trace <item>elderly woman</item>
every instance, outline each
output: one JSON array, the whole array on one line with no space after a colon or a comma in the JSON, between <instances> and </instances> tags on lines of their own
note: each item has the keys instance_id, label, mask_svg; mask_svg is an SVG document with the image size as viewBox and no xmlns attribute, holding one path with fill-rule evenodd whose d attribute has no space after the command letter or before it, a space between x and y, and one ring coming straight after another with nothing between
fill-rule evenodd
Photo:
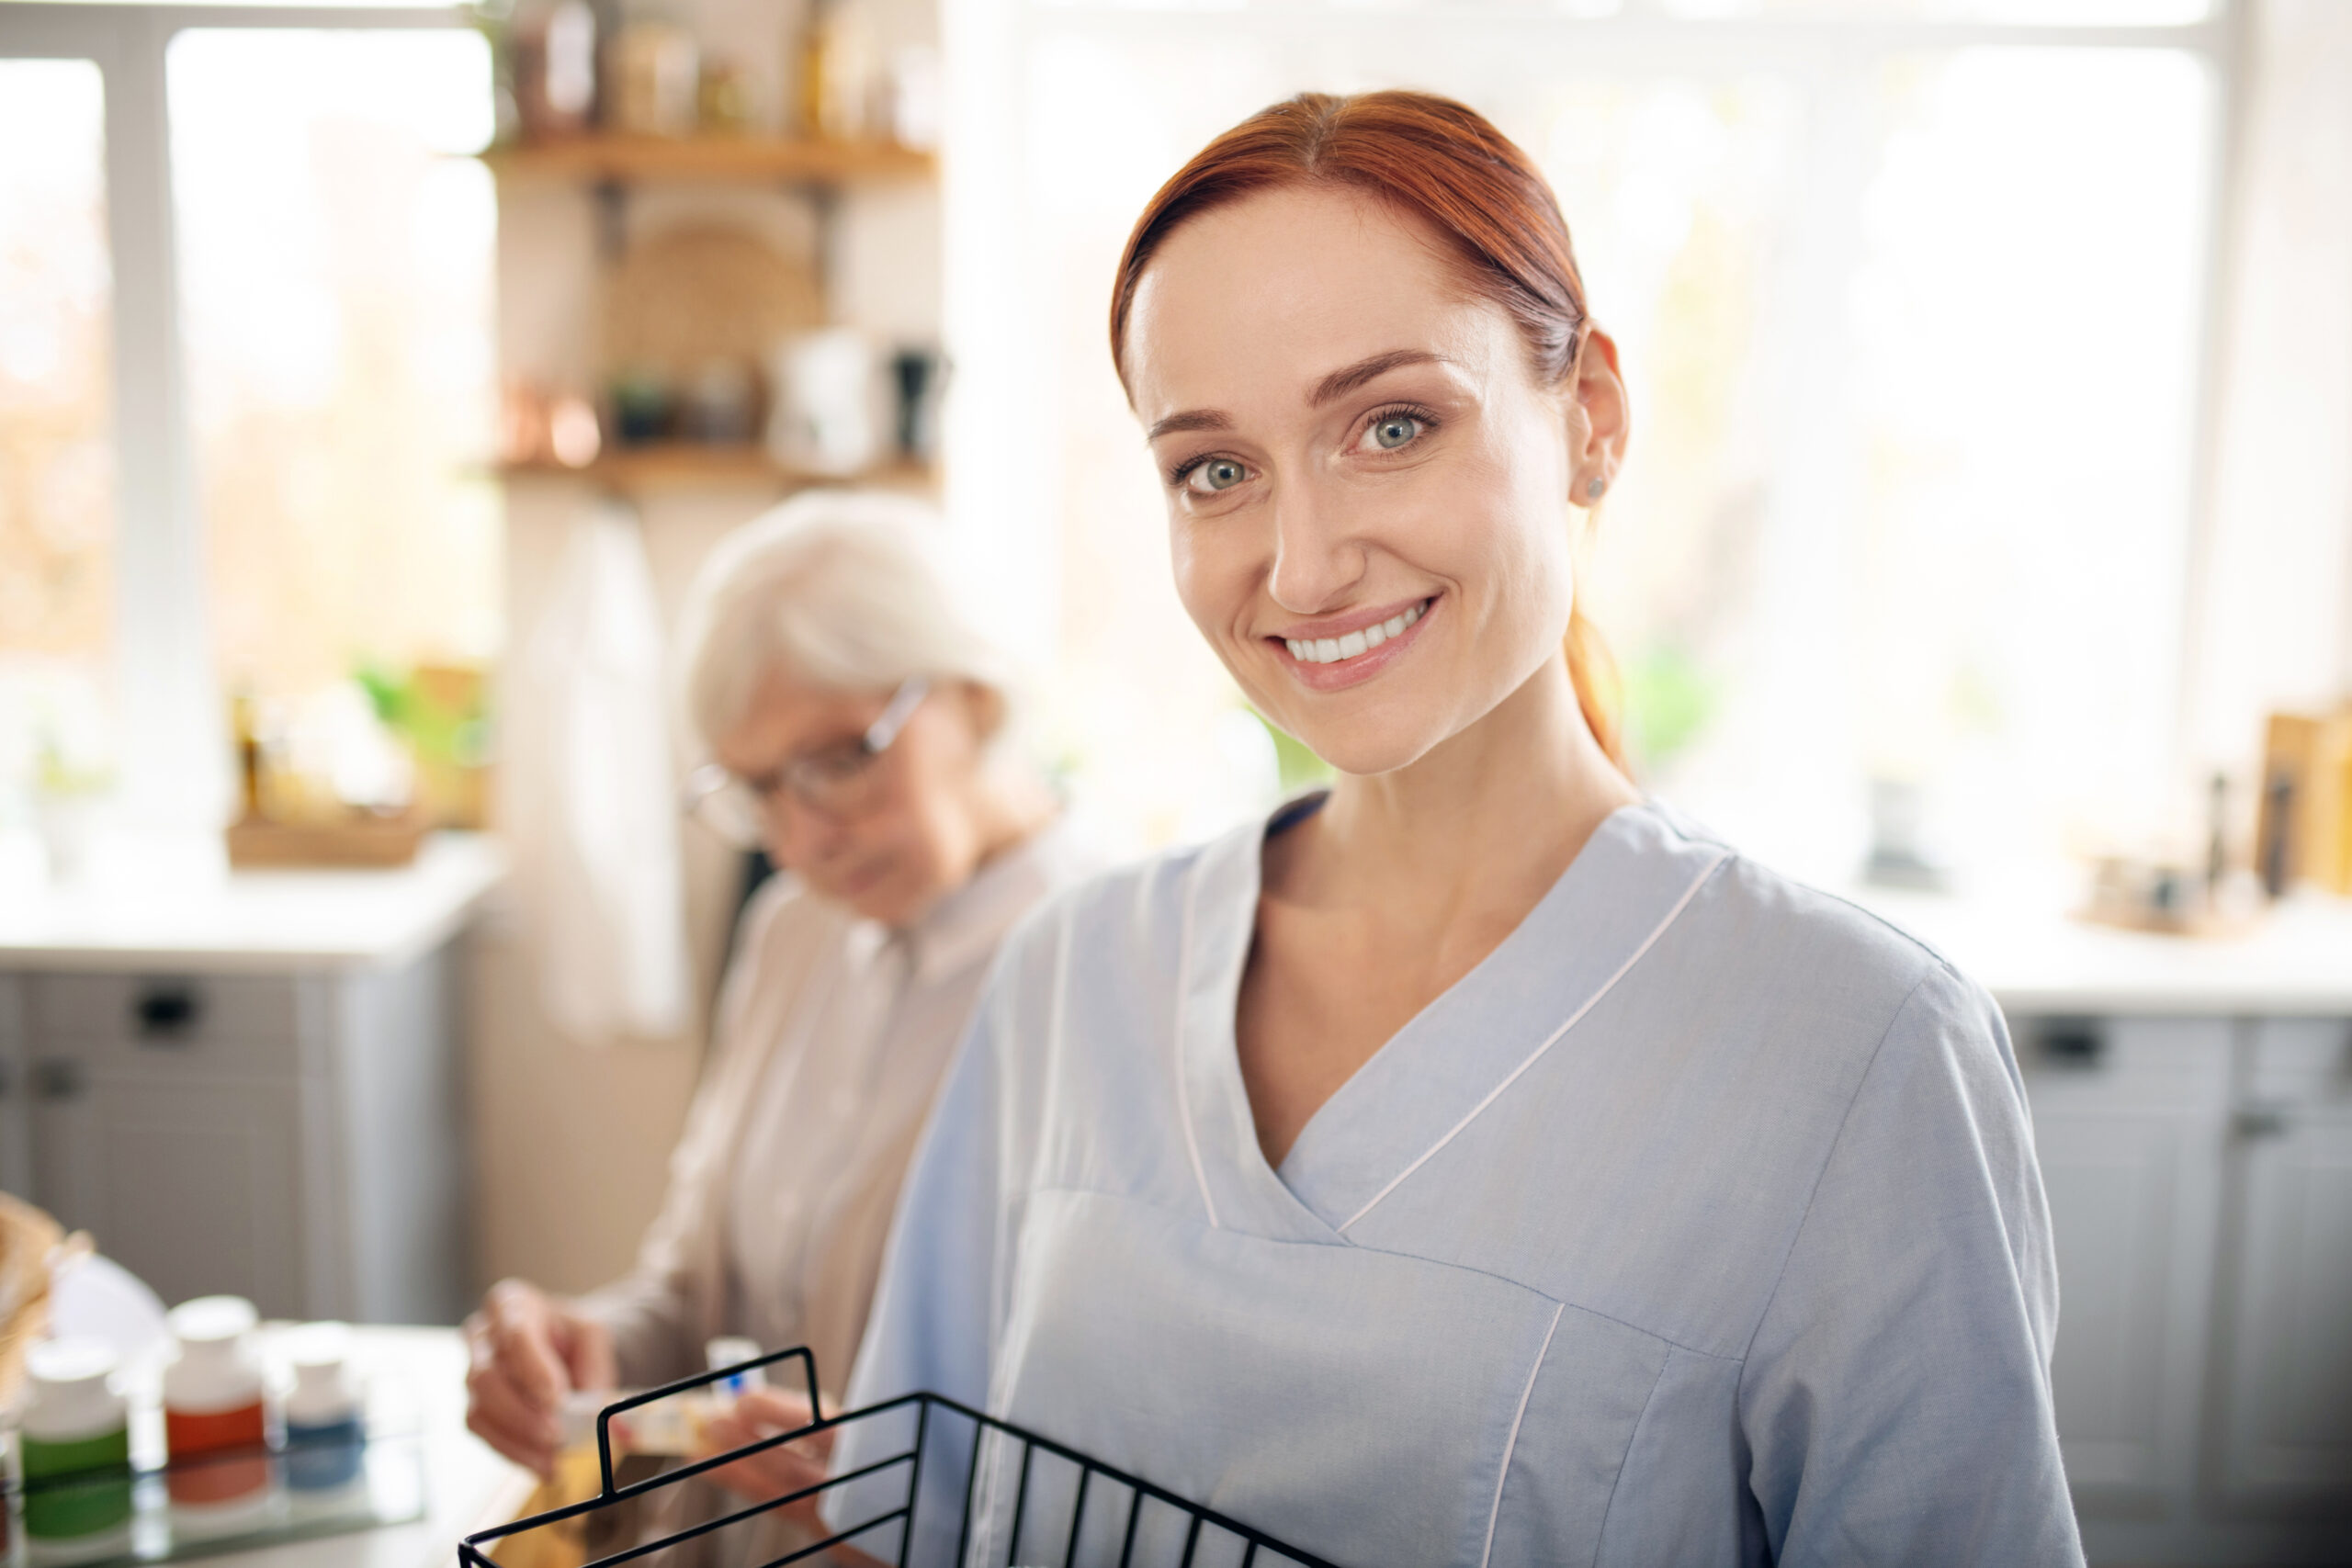
<instances>
[{"instance_id":1,"label":"elderly woman","mask_svg":"<svg viewBox=\"0 0 2352 1568\"><path fill-rule=\"evenodd\" d=\"M683 705L688 728L710 758L688 789L697 815L741 843L759 842L784 873L758 891L745 912L715 1021L714 1052L673 1161L668 1196L630 1274L581 1299L560 1300L520 1280L502 1281L469 1321L469 1426L504 1455L548 1474L560 1440L560 1406L571 1390L641 1385L700 1371L708 1337L741 1334L768 1348L808 1344L828 1383L842 1386L861 1337L896 1196L935 1089L1000 941L1026 909L1091 866L1057 818L1057 797L1011 742L1004 661L962 615L923 537L937 525L923 507L890 497L818 492L779 507L723 540L697 581L684 623Z\"/></svg>"}]
</instances>

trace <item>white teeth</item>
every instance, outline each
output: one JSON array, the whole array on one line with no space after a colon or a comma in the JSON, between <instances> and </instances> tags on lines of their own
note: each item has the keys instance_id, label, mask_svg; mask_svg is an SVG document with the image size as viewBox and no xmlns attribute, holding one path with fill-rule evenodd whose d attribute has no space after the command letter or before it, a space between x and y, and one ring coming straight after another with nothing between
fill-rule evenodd
<instances>
[{"instance_id":1,"label":"white teeth","mask_svg":"<svg viewBox=\"0 0 2352 1568\"><path fill-rule=\"evenodd\" d=\"M1283 639L1293 659L1303 663L1326 664L1357 657L1398 636L1422 617L1425 606L1418 604L1389 619L1339 638Z\"/></svg>"}]
</instances>

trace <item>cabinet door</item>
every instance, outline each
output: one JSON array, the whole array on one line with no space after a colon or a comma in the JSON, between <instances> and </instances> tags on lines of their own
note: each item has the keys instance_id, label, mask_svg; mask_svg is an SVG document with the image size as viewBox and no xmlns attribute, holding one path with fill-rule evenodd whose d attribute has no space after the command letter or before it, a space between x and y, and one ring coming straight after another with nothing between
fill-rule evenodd
<instances>
[{"instance_id":1,"label":"cabinet door","mask_svg":"<svg viewBox=\"0 0 2352 1568\"><path fill-rule=\"evenodd\" d=\"M2262 1024L2239 1123L2244 1197L2228 1341L2220 1348L2228 1371L2221 1480L2233 1502L2282 1511L2339 1510L2352 1516L2352 1022L2340 1020L2281 1020Z\"/></svg>"},{"instance_id":2,"label":"cabinet door","mask_svg":"<svg viewBox=\"0 0 2352 1568\"><path fill-rule=\"evenodd\" d=\"M31 1085L25 1024L24 980L18 976L0 973L0 1190L38 1203L33 1188L31 1126Z\"/></svg>"},{"instance_id":3,"label":"cabinet door","mask_svg":"<svg viewBox=\"0 0 2352 1568\"><path fill-rule=\"evenodd\" d=\"M302 1285L299 1085L289 1081L251 1080L220 1084L163 1082L105 1075L94 1077L81 1117L85 1141L75 1166L75 1224L88 1226L104 1249L151 1285L167 1303L222 1292L251 1296L265 1316L305 1316Z\"/></svg>"},{"instance_id":4,"label":"cabinet door","mask_svg":"<svg viewBox=\"0 0 2352 1568\"><path fill-rule=\"evenodd\" d=\"M2224 1139L2230 1030L2219 1021L2113 1019L2095 1021L2018 1020L2014 1028L2032 1111L2038 1156L2050 1205L2060 1276L2061 1311L2052 1360L2053 1389L2064 1458L2079 1510L2087 1516L2170 1514L2188 1507L2195 1476L2199 1404Z\"/></svg>"},{"instance_id":5,"label":"cabinet door","mask_svg":"<svg viewBox=\"0 0 2352 1568\"><path fill-rule=\"evenodd\" d=\"M304 994L300 982L283 976L181 977L79 972L27 977L24 1013L32 1090L32 1162L37 1200L69 1226L89 1229L100 1248L149 1283L168 1303L215 1292L249 1296L266 1314L311 1316L302 1275L308 1233L303 1225Z\"/></svg>"}]
</instances>

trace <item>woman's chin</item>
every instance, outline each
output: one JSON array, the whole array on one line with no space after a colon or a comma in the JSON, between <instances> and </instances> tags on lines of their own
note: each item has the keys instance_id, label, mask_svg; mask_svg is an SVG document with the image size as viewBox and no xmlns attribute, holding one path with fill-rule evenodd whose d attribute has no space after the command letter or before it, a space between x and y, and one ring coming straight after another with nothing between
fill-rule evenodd
<instances>
[{"instance_id":1,"label":"woman's chin","mask_svg":"<svg viewBox=\"0 0 2352 1568\"><path fill-rule=\"evenodd\" d=\"M1428 753L1442 737L1409 732L1392 723L1331 723L1283 728L1331 768L1343 774L1363 777L1389 773L1408 766Z\"/></svg>"},{"instance_id":2,"label":"woman's chin","mask_svg":"<svg viewBox=\"0 0 2352 1568\"><path fill-rule=\"evenodd\" d=\"M899 924L898 917L908 899L902 878L890 874L889 867L868 864L844 874L808 877L819 892L861 917L888 924Z\"/></svg>"}]
</instances>

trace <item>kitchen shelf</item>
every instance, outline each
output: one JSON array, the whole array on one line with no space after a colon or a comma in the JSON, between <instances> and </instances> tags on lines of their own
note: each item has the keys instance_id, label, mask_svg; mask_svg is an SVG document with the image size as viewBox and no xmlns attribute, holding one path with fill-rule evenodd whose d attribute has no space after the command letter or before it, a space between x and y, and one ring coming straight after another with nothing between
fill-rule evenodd
<instances>
[{"instance_id":1,"label":"kitchen shelf","mask_svg":"<svg viewBox=\"0 0 2352 1568\"><path fill-rule=\"evenodd\" d=\"M776 184L832 186L928 179L937 172L935 153L887 142L832 141L745 135L669 138L597 134L492 149L479 156L502 179L584 182L601 184L706 183Z\"/></svg>"},{"instance_id":2,"label":"kitchen shelf","mask_svg":"<svg viewBox=\"0 0 2352 1568\"><path fill-rule=\"evenodd\" d=\"M760 490L783 491L826 484L927 491L936 488L936 473L928 464L892 462L853 475L823 474L779 464L759 446L663 443L610 449L584 467L573 468L547 460L499 465L496 474L508 480L564 479L591 483L625 494Z\"/></svg>"}]
</instances>

